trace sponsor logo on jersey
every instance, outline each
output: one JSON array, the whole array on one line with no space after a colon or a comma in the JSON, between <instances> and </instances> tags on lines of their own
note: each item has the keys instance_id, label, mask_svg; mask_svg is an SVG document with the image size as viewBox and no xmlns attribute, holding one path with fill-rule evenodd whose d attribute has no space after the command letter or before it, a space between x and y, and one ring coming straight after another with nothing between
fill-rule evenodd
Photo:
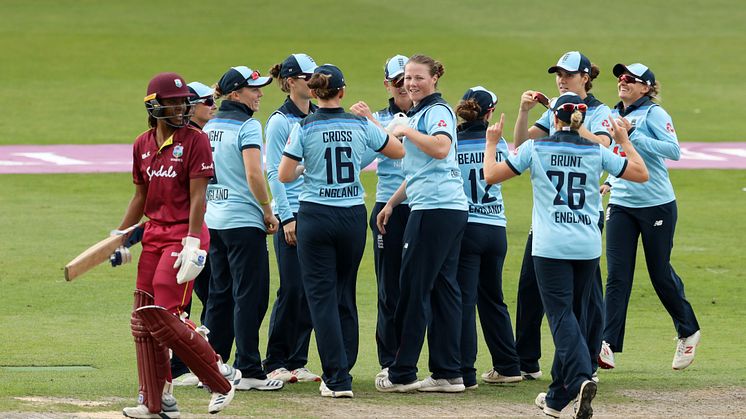
<instances>
[{"instance_id":1,"label":"sponsor logo on jersey","mask_svg":"<svg viewBox=\"0 0 746 419\"><path fill-rule=\"evenodd\" d=\"M150 167L147 167L146 172L150 181L154 177L175 178L177 174L173 167L174 166L169 166L166 170L162 164L158 170L154 170Z\"/></svg>"},{"instance_id":2,"label":"sponsor logo on jersey","mask_svg":"<svg viewBox=\"0 0 746 419\"><path fill-rule=\"evenodd\" d=\"M666 130L670 133L674 133L675 131L671 123L669 121L666 125Z\"/></svg>"},{"instance_id":3,"label":"sponsor logo on jersey","mask_svg":"<svg viewBox=\"0 0 746 419\"><path fill-rule=\"evenodd\" d=\"M440 120L437 125L439 127L447 127L447 123L443 120Z\"/></svg>"},{"instance_id":4,"label":"sponsor logo on jersey","mask_svg":"<svg viewBox=\"0 0 746 419\"><path fill-rule=\"evenodd\" d=\"M148 158L151 154L151 153L152 152L148 151L140 156L142 157L140 158L144 159Z\"/></svg>"},{"instance_id":5,"label":"sponsor logo on jersey","mask_svg":"<svg viewBox=\"0 0 746 419\"><path fill-rule=\"evenodd\" d=\"M175 158L180 158L183 154L184 149L182 145L179 144L175 146L172 153Z\"/></svg>"},{"instance_id":6,"label":"sponsor logo on jersey","mask_svg":"<svg viewBox=\"0 0 746 419\"><path fill-rule=\"evenodd\" d=\"M201 169L202 171L209 170L213 169L214 166L212 162L210 165L205 165L205 163L201 163Z\"/></svg>"}]
</instances>

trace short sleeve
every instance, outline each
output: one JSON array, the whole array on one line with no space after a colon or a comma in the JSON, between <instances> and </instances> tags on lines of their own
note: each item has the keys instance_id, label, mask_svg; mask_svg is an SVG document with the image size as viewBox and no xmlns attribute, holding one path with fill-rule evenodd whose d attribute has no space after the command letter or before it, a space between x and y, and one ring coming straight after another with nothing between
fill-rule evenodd
<instances>
[{"instance_id":1,"label":"short sleeve","mask_svg":"<svg viewBox=\"0 0 746 419\"><path fill-rule=\"evenodd\" d=\"M530 167L532 160L532 153L534 146L533 140L528 140L519 147L515 155L509 155L508 159L506 162L511 169L518 175L522 174L524 171Z\"/></svg>"},{"instance_id":2,"label":"short sleeve","mask_svg":"<svg viewBox=\"0 0 746 419\"><path fill-rule=\"evenodd\" d=\"M298 161L302 160L303 154L303 132L300 125L296 125L291 132L287 142L284 149L283 154Z\"/></svg>"},{"instance_id":3,"label":"short sleeve","mask_svg":"<svg viewBox=\"0 0 746 419\"><path fill-rule=\"evenodd\" d=\"M617 178L621 177L626 169L628 162L626 159L615 154L609 149L604 147L600 147L602 166L605 171Z\"/></svg>"},{"instance_id":4,"label":"short sleeve","mask_svg":"<svg viewBox=\"0 0 746 419\"><path fill-rule=\"evenodd\" d=\"M551 124L552 122L550 116L551 112L548 108L534 124L538 128L542 130L548 134L550 133Z\"/></svg>"},{"instance_id":5,"label":"short sleeve","mask_svg":"<svg viewBox=\"0 0 746 419\"><path fill-rule=\"evenodd\" d=\"M452 141L455 137L455 122L454 117L450 110L445 106L440 105L436 105L427 110L424 116L424 121L426 134L434 136L440 134L448 136Z\"/></svg>"},{"instance_id":6,"label":"short sleeve","mask_svg":"<svg viewBox=\"0 0 746 419\"><path fill-rule=\"evenodd\" d=\"M365 122L366 141L366 145L371 149L379 152L385 147L388 141L388 134L379 127L370 121L366 119Z\"/></svg>"},{"instance_id":7,"label":"short sleeve","mask_svg":"<svg viewBox=\"0 0 746 419\"><path fill-rule=\"evenodd\" d=\"M240 150L242 151L248 148L261 148L262 144L262 127L258 120L252 118L246 121L241 127L238 134L238 145Z\"/></svg>"},{"instance_id":8,"label":"short sleeve","mask_svg":"<svg viewBox=\"0 0 746 419\"><path fill-rule=\"evenodd\" d=\"M199 131L198 134L196 131L193 140L193 149L190 154L189 169L189 178L202 178L207 177L209 178L214 176L214 168L210 142L207 135L203 132Z\"/></svg>"},{"instance_id":9,"label":"short sleeve","mask_svg":"<svg viewBox=\"0 0 746 419\"><path fill-rule=\"evenodd\" d=\"M604 135L610 138L612 138L608 130L610 125L609 118L611 118L611 112L607 105L601 105L596 108L591 117L585 123L587 129L592 133L596 135Z\"/></svg>"},{"instance_id":10,"label":"short sleeve","mask_svg":"<svg viewBox=\"0 0 746 419\"><path fill-rule=\"evenodd\" d=\"M141 170L140 163L141 162L139 148L138 150L139 141L136 141L133 145L133 152L132 159L133 163L132 168L133 183L139 185L146 184L145 180Z\"/></svg>"}]
</instances>

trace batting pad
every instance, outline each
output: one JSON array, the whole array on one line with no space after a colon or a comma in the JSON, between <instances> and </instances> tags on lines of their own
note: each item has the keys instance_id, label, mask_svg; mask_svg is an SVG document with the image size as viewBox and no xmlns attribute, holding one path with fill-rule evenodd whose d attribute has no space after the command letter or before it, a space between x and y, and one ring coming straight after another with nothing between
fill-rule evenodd
<instances>
[{"instance_id":1,"label":"batting pad","mask_svg":"<svg viewBox=\"0 0 746 419\"><path fill-rule=\"evenodd\" d=\"M144 322L154 339L162 345L171 348L176 354L202 382L214 392L226 394L231 390L231 385L220 372L218 364L219 357L204 338L174 315L169 312L163 307L151 305L138 308L135 312Z\"/></svg>"},{"instance_id":2,"label":"batting pad","mask_svg":"<svg viewBox=\"0 0 746 419\"><path fill-rule=\"evenodd\" d=\"M170 372L170 364L168 348L158 343L151 335L142 319L137 312L139 307L153 305L154 299L152 295L137 289L134 293L134 305L131 317L131 329L135 342L139 382L139 397L138 402L145 405L151 413L158 413L162 411L161 397L164 386L167 379L166 375Z\"/></svg>"}]
</instances>

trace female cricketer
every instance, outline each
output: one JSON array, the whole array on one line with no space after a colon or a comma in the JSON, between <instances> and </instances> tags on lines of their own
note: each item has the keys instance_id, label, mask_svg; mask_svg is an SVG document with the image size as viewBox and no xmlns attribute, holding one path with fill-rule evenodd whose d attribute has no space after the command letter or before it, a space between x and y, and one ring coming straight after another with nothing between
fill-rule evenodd
<instances>
[{"instance_id":1,"label":"female cricketer","mask_svg":"<svg viewBox=\"0 0 746 419\"><path fill-rule=\"evenodd\" d=\"M272 80L245 66L229 68L215 86L215 97L223 98L216 116L205 125L204 131L209 137L215 162L215 174L207 188L207 209L205 221L209 227L211 241L210 254L212 272L205 323L210 330L210 342L225 361L229 358L235 337L236 353L234 367L241 371L243 377L237 386L237 390L279 390L283 385L282 381L268 379L262 367L259 349L259 330L268 306L269 292L269 266L266 235L277 232L278 222L272 211L262 165L262 130L260 122L252 116L259 108L262 95L261 87L268 85Z\"/></svg>"},{"instance_id":2,"label":"female cricketer","mask_svg":"<svg viewBox=\"0 0 746 419\"><path fill-rule=\"evenodd\" d=\"M445 70L441 63L428 56L414 54L405 66L404 86L415 106L408 112L408 126L398 125L393 128L393 135L402 137L406 153L403 162L403 169L406 179L378 214L377 225L382 234L386 234L386 227L395 207L408 198L411 211L405 230L400 277L400 296L395 315L396 332L399 343L395 358L387 373L376 377L376 388L383 392L405 392L416 390L431 392L464 392L460 360L461 314L461 294L456 276L461 241L468 217L468 207L456 158L456 124L454 112L437 91L437 84ZM421 381L417 381L417 364L427 330L428 334L431 376ZM438 326L427 329L431 323Z\"/></svg>"},{"instance_id":3,"label":"female cricketer","mask_svg":"<svg viewBox=\"0 0 746 419\"><path fill-rule=\"evenodd\" d=\"M270 318L268 343L264 367L269 378L289 382L320 381L320 377L306 369L312 324L304 291L296 244L296 220L299 204L298 199L303 183L303 176L290 183L284 184L278 180L278 168L290 133L300 120L316 111L317 106L312 103L310 90L307 83L316 67L315 61L307 54L293 54L271 68L270 73L276 79L281 90L289 95L284 102L268 119L265 130L267 153L267 177L273 197L273 207L275 215L280 220L280 227L273 239L280 280L280 284Z\"/></svg>"},{"instance_id":4,"label":"female cricketer","mask_svg":"<svg viewBox=\"0 0 746 419\"><path fill-rule=\"evenodd\" d=\"M378 289L378 309L376 331L377 352L382 375L386 373L389 366L393 363L398 344L394 320L394 316L399 297L399 278L403 245L403 234L410 211L407 199L394 208L386 226L386 235L380 232L376 224L377 215L404 180L401 159L391 159L379 153L369 152L363 158L362 168L375 158L377 162L377 178L376 202L369 219L373 242L374 263ZM402 55L396 55L387 60L384 69L384 79L383 84L390 96L388 106L372 114L366 102L358 102L350 108L352 113L377 121L383 126L388 126L396 115L408 112L412 105L412 101L403 85L404 71L408 58Z\"/></svg>"},{"instance_id":5,"label":"female cricketer","mask_svg":"<svg viewBox=\"0 0 746 419\"><path fill-rule=\"evenodd\" d=\"M656 101L660 87L653 72L644 64L637 63L630 65L618 64L613 67L613 75L618 78L618 94L621 101L614 107L613 115L621 118L620 123L630 135L651 173L651 180L644 184L634 184L610 174L603 191L612 190L607 211L607 264L608 272L605 305L604 343L598 360L601 366L614 367L614 352L622 352L627 310L631 293L638 240L641 236L649 275L656 293L672 319L678 335L678 341L672 364L674 370L684 369L693 362L697 345L700 339L700 328L693 310L685 295L683 282L671 265L670 260L677 217L677 204L664 159L679 160L680 149L671 117ZM626 145L614 144L613 151L621 155L628 154Z\"/></svg>"},{"instance_id":6,"label":"female cricketer","mask_svg":"<svg viewBox=\"0 0 746 419\"><path fill-rule=\"evenodd\" d=\"M340 105L345 93L345 80L340 68L327 63L316 68L308 84L314 97L318 99L319 109L301 121L293 130L284 151L278 172L280 182L293 182L301 174L303 161L305 170L297 221L297 245L304 287L310 311L323 371L320 393L325 397L353 397L351 371L356 361L358 350L358 325L355 295L357 272L365 247L366 211L363 199L363 190L359 175L361 158L367 147L379 151L391 158L401 158L404 153L403 146L368 119L344 112Z\"/></svg>"},{"instance_id":7,"label":"female cricketer","mask_svg":"<svg viewBox=\"0 0 746 419\"><path fill-rule=\"evenodd\" d=\"M236 383L241 377L240 372L224 364L206 341L194 329L194 324L184 319L183 310L191 296L193 280L202 269L210 239L203 220L205 209L205 191L207 183L214 173L208 138L204 133L189 126L189 107L187 102L190 92L184 79L176 73L162 73L155 76L148 85L145 101L150 129L136 138L133 148L133 179L135 190L118 230L137 224L144 215L150 219L146 222L142 242L143 249L139 261L131 327L135 342L139 383L138 406L123 409L124 416L134 418L179 417L180 413L172 392L169 348L182 359L213 394L207 411L215 414L229 404L233 397Z\"/></svg>"},{"instance_id":8,"label":"female cricketer","mask_svg":"<svg viewBox=\"0 0 746 419\"><path fill-rule=\"evenodd\" d=\"M463 188L468 200L469 210L468 222L461 243L457 277L462 295L461 368L466 389L477 387L475 363L477 354L476 309L478 306L483 333L492 359L492 368L481 376L484 382L495 384L520 382L522 378L508 309L503 299L502 284L502 270L507 250L506 219L500 184L487 185L484 180L483 164L486 131L498 99L494 93L480 86L468 89L456 108L456 114L463 121L457 128L458 142L457 159L463 180ZM507 143L501 138L497 144L497 162L505 160L509 153Z\"/></svg>"},{"instance_id":9,"label":"female cricketer","mask_svg":"<svg viewBox=\"0 0 746 419\"><path fill-rule=\"evenodd\" d=\"M619 128L610 120L611 132L618 143L623 144L628 151L627 160L614 154L607 148L582 137L579 133L588 106L579 95L569 92L560 96L552 106L554 133L549 137L526 141L518 150L516 155L501 163L496 162L495 149L502 133L503 120L488 129L485 149L484 170L487 183L492 184L507 180L530 169L534 203L532 217L533 242L532 255L540 293L554 342L555 350L551 384L547 393L540 393L534 401L548 416L558 417L562 409L574 399L575 418L591 418L593 413L591 403L596 393L597 385L592 379L591 356L584 335L588 327L583 324L588 304L593 304L592 282L601 252L601 236L596 217L602 206L598 180L603 170L633 182L645 182L649 177L644 163L631 144L624 130Z\"/></svg>"},{"instance_id":10,"label":"female cricketer","mask_svg":"<svg viewBox=\"0 0 746 419\"><path fill-rule=\"evenodd\" d=\"M539 363L541 354L540 333L543 312L531 256L533 232L529 231L519 279L516 314L516 346L521 363L522 376L527 379L538 379L542 375ZM556 64L548 69L548 73L554 73L557 87L560 94L571 92L581 97L587 108L583 125L579 129L579 134L585 138L606 146L610 143L611 139L607 130L611 113L610 109L591 94L592 82L601 71L584 55L576 50L562 55ZM514 144L516 148L529 138L534 139L553 134L555 130L552 123L553 113L548 108L532 127L527 127L528 112L546 96L538 92L529 90L522 94L520 107L514 130ZM602 299L602 282L600 265L594 277L593 288L595 306L589 306L587 325L592 328L587 334L589 341L588 345L592 353L596 354L601 349L603 316ZM592 358L594 377L596 380L597 358L594 354ZM603 210L598 215L598 227L603 230ZM548 102L543 104L548 107Z\"/></svg>"}]
</instances>

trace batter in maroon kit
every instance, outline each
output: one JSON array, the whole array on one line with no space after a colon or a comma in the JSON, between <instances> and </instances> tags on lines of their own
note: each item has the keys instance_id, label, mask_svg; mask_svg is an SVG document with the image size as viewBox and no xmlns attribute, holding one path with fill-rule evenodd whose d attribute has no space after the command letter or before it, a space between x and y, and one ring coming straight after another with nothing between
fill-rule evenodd
<instances>
[{"instance_id":1,"label":"batter in maroon kit","mask_svg":"<svg viewBox=\"0 0 746 419\"><path fill-rule=\"evenodd\" d=\"M234 395L235 383L241 378L240 372L223 363L205 339L195 332L193 323L182 316L184 307L191 297L194 279L203 268L209 243L208 229L203 222L206 205L205 195L207 183L214 173L209 140L203 132L189 126L189 107L186 101L190 94L186 83L177 73L160 73L150 81L145 99L150 129L136 139L133 149L133 179L135 190L119 229L138 223L144 214L147 218L142 243L143 248L139 262L131 325L136 347L139 384L138 406L123 409L124 416L134 418L179 418L180 412L172 393L169 348L180 357L212 393L208 413L217 413L229 404Z\"/></svg>"}]
</instances>

